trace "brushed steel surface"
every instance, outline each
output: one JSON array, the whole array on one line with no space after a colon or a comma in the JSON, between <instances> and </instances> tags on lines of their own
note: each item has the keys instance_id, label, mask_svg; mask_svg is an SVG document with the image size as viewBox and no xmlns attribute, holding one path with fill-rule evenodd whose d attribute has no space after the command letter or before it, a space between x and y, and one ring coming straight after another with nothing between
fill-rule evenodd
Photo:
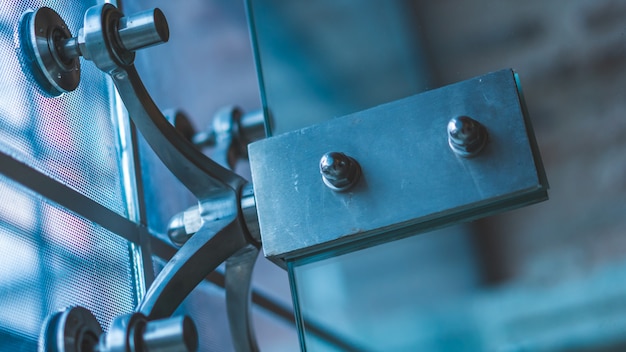
<instances>
[{"instance_id":1,"label":"brushed steel surface","mask_svg":"<svg viewBox=\"0 0 626 352\"><path fill-rule=\"evenodd\" d=\"M503 70L393 102L307 128L249 144L249 153L264 254L276 262L307 257L317 259L369 246L547 199L547 183L515 74L512 70ZM361 181L347 192L337 193L327 188L319 179L318 158L329 150L339 150L359 160L362 170ZM472 158L457 156L448 145L447 125L451 118L462 115L470 116L486 127L490 139L480 154Z\"/></svg>"}]
</instances>

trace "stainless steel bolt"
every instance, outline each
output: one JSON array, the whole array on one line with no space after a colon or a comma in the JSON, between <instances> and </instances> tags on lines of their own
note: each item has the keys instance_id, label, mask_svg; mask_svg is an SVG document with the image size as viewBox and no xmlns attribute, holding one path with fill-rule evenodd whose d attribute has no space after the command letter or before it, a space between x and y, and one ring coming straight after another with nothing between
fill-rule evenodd
<instances>
[{"instance_id":1,"label":"stainless steel bolt","mask_svg":"<svg viewBox=\"0 0 626 352\"><path fill-rule=\"evenodd\" d=\"M447 128L449 145L456 154L463 157L471 157L476 155L483 149L487 142L488 138L488 134L486 128L477 121L467 116L459 116L451 119L448 124Z\"/></svg>"},{"instance_id":2,"label":"stainless steel bolt","mask_svg":"<svg viewBox=\"0 0 626 352\"><path fill-rule=\"evenodd\" d=\"M343 191L347 190L356 184L360 178L361 170L360 166L356 160L340 152L328 152L322 156L319 165L320 172L322 175L322 179L326 186L335 191Z\"/></svg>"}]
</instances>

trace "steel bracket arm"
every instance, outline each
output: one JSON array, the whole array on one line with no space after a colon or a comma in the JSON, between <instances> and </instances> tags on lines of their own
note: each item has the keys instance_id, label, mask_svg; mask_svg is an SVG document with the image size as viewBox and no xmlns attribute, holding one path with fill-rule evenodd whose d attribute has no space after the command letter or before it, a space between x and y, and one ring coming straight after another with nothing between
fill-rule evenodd
<instances>
[{"instance_id":1,"label":"steel bracket arm","mask_svg":"<svg viewBox=\"0 0 626 352\"><path fill-rule=\"evenodd\" d=\"M136 126L158 156L182 183L198 198L200 207L210 206L212 212L219 211L227 221L211 223L196 236L194 240L183 246L162 271L148 291L139 310L149 318L163 317L172 313L192 289L229 256L245 246L253 239L245 237L239 214L238 198L241 187L246 183L244 179L205 156L170 124L157 107L146 90L133 64L134 55L129 55L123 46L110 39L116 37L110 33L116 31L117 27L111 19L122 16L114 6L106 5L89 9L85 16L84 47L96 65L111 76ZM164 19L155 25L167 26ZM156 28L155 33L162 33L168 31ZM223 247L224 253L215 252ZM226 225L224 228L215 228ZM198 262L202 257L202 263Z\"/></svg>"},{"instance_id":2,"label":"steel bracket arm","mask_svg":"<svg viewBox=\"0 0 626 352\"><path fill-rule=\"evenodd\" d=\"M217 198L234 196L246 182L243 178L210 159L200 151L183 136L170 124L157 107L146 90L134 66L132 65L114 69L110 74L120 95L128 110L133 121L151 147L168 168L200 201Z\"/></svg>"}]
</instances>

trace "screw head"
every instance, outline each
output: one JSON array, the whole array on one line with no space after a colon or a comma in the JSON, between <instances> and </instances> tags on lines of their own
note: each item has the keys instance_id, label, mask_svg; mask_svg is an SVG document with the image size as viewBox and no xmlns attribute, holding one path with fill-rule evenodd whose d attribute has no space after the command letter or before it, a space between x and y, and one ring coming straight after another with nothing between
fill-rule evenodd
<instances>
[{"instance_id":1,"label":"screw head","mask_svg":"<svg viewBox=\"0 0 626 352\"><path fill-rule=\"evenodd\" d=\"M335 191L344 191L350 188L358 182L361 172L360 166L356 160L340 152L328 152L322 156L319 165L320 172L324 183L331 189Z\"/></svg>"},{"instance_id":2,"label":"screw head","mask_svg":"<svg viewBox=\"0 0 626 352\"><path fill-rule=\"evenodd\" d=\"M483 149L487 142L488 136L486 128L477 121L467 116L459 116L451 119L448 124L447 128L448 134L448 141L451 148L458 155L465 157L471 157L476 155Z\"/></svg>"}]
</instances>

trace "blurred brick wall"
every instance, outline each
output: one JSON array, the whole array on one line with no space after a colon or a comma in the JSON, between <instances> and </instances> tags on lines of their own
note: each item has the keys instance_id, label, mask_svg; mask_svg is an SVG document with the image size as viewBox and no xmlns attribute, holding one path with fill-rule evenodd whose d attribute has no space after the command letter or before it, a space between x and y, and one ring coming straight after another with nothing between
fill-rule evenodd
<instances>
[{"instance_id":1,"label":"blurred brick wall","mask_svg":"<svg viewBox=\"0 0 626 352\"><path fill-rule=\"evenodd\" d=\"M598 267L626 260L626 2L621 0L566 0L550 1L532 0L523 2L479 0L469 2L445 0L441 1L415 1L415 10L426 47L439 84L447 84L507 67L515 68L520 75L530 113L551 187L549 201L475 223L478 242L489 261L485 266L495 282L510 279L546 282L584 275Z\"/></svg>"}]
</instances>

